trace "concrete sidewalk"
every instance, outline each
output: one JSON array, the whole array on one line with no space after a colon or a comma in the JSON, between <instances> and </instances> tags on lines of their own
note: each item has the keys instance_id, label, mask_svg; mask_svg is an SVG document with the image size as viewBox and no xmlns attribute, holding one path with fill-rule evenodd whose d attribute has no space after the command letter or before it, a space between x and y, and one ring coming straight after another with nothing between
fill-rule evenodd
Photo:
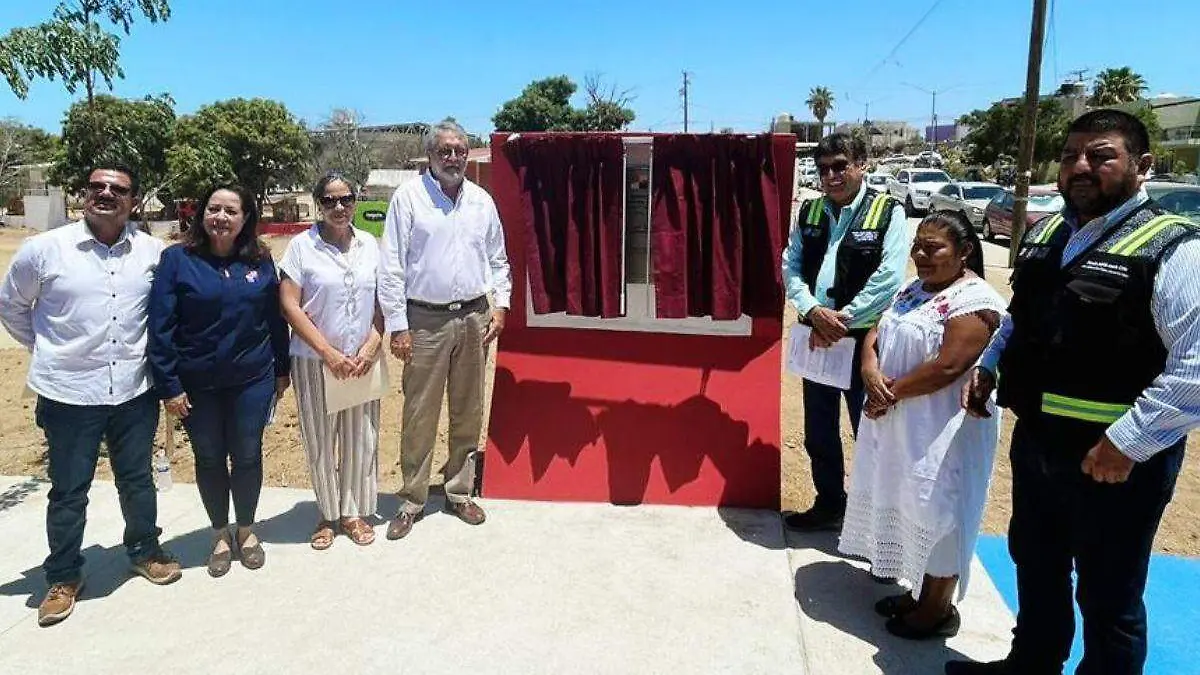
<instances>
[{"instance_id":1,"label":"concrete sidewalk","mask_svg":"<svg viewBox=\"0 0 1200 675\"><path fill-rule=\"evenodd\" d=\"M46 630L36 625L36 607L45 590L39 566L46 553L44 527L47 483L20 478L0 478L0 535L6 543L0 555L0 673L178 673L374 673L665 673L938 674L946 656L999 657L1006 651L1011 616L982 569L977 569L970 597L961 606L965 629L948 643L912 644L890 637L870 609L874 600L897 589L871 583L859 564L832 556L835 536L786 539L777 513L721 509L488 501L489 522L474 529L447 515L431 512L402 542L388 542L379 526L377 543L360 549L341 536L330 551L314 553L306 542L317 515L309 490L264 489L259 512L268 561L265 568L251 573L237 564L224 579L210 579L204 570L210 535L195 487L181 484L159 497L165 545L187 566L182 581L162 589L130 575L120 540L122 525L114 486L99 482L93 487L85 549L87 586L72 618ZM383 500L380 511L394 513L395 499Z\"/></svg>"}]
</instances>

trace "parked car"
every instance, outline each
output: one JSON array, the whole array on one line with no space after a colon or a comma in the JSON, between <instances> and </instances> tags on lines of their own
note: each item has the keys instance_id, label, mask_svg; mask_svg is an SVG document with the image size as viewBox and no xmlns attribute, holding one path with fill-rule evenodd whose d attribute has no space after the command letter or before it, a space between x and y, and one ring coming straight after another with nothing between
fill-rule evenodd
<instances>
[{"instance_id":1,"label":"parked car","mask_svg":"<svg viewBox=\"0 0 1200 675\"><path fill-rule=\"evenodd\" d=\"M919 168L941 168L944 164L943 157L935 151L923 151L917 155L913 163L914 167Z\"/></svg>"},{"instance_id":2,"label":"parked car","mask_svg":"<svg viewBox=\"0 0 1200 675\"><path fill-rule=\"evenodd\" d=\"M819 177L816 171L815 165L802 165L798 168L797 179L798 184L802 187L819 188L820 182Z\"/></svg>"},{"instance_id":3,"label":"parked car","mask_svg":"<svg viewBox=\"0 0 1200 675\"><path fill-rule=\"evenodd\" d=\"M985 209L982 225L982 234L985 240L992 241L997 236L1011 237L1013 229L1013 216L1014 193L1007 189L991 198ZM1047 215L1061 211L1064 206L1064 200L1055 187L1031 186L1026 216L1026 228Z\"/></svg>"},{"instance_id":4,"label":"parked car","mask_svg":"<svg viewBox=\"0 0 1200 675\"><path fill-rule=\"evenodd\" d=\"M887 193L888 181L892 178L891 174L874 172L864 174L864 179L867 183L868 187L882 193Z\"/></svg>"},{"instance_id":5,"label":"parked car","mask_svg":"<svg viewBox=\"0 0 1200 675\"><path fill-rule=\"evenodd\" d=\"M993 183L983 182L958 182L944 186L930 197L930 211L949 211L961 213L968 218L977 230L982 230L984 210L990 200L998 194L1004 192L1004 188Z\"/></svg>"},{"instance_id":6,"label":"parked car","mask_svg":"<svg viewBox=\"0 0 1200 675\"><path fill-rule=\"evenodd\" d=\"M915 216L922 212L927 212L930 207L930 195L953 181L944 171L925 169L902 169L888 185L888 192L905 206L905 214L910 217Z\"/></svg>"},{"instance_id":7,"label":"parked car","mask_svg":"<svg viewBox=\"0 0 1200 675\"><path fill-rule=\"evenodd\" d=\"M1188 218L1200 224L1200 186L1187 184L1155 181L1146 181L1145 187L1150 197L1156 201L1165 209L1171 212Z\"/></svg>"}]
</instances>

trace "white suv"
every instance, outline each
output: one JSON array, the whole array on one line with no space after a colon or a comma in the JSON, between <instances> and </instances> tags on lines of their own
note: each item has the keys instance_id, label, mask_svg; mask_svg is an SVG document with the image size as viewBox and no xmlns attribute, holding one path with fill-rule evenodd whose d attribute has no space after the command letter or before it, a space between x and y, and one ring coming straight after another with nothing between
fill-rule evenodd
<instances>
[{"instance_id":1,"label":"white suv","mask_svg":"<svg viewBox=\"0 0 1200 675\"><path fill-rule=\"evenodd\" d=\"M888 184L888 192L904 205L906 215L910 217L917 215L921 212L928 212L930 205L930 196L952 180L944 171L931 169L902 169Z\"/></svg>"}]
</instances>

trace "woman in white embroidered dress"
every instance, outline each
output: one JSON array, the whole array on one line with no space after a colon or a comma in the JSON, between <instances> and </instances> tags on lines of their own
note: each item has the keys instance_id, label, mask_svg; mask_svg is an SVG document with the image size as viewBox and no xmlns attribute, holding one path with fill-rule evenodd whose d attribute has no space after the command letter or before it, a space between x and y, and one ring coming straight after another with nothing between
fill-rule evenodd
<instances>
[{"instance_id":1,"label":"woman in white embroidered dress","mask_svg":"<svg viewBox=\"0 0 1200 675\"><path fill-rule=\"evenodd\" d=\"M927 216L918 227L911 254L920 277L907 285L863 342L862 374L868 395L858 436L839 551L869 559L874 576L898 578L912 584L912 592L882 599L874 608L888 619L888 632L911 640L955 635L961 620L953 604L956 582L960 601L964 594L999 434L999 413L983 418L968 417L960 408L960 393L969 369L978 360L1005 311L1006 303L984 279L982 247L971 223L959 213L939 212Z\"/></svg>"}]
</instances>

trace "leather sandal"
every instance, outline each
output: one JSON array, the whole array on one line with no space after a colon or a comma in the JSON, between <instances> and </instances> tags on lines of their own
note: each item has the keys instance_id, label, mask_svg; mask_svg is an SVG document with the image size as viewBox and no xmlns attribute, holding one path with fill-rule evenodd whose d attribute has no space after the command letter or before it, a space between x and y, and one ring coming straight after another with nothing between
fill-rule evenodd
<instances>
[{"instance_id":1,"label":"leather sandal","mask_svg":"<svg viewBox=\"0 0 1200 675\"><path fill-rule=\"evenodd\" d=\"M244 545L245 540L240 538L238 544L240 561L244 568L251 570L257 570L264 566L265 562L265 552L261 545L261 541L256 538L256 543L251 546Z\"/></svg>"},{"instance_id":2,"label":"leather sandal","mask_svg":"<svg viewBox=\"0 0 1200 675\"><path fill-rule=\"evenodd\" d=\"M328 549L332 546L335 536L334 525L332 521L326 521L322 520L318 524L316 528L310 537L310 546L315 550L323 551Z\"/></svg>"},{"instance_id":3,"label":"leather sandal","mask_svg":"<svg viewBox=\"0 0 1200 675\"><path fill-rule=\"evenodd\" d=\"M936 638L947 638L955 636L959 631L961 624L961 616L955 607L951 606L950 611L940 620L927 628L921 628L915 627L908 623L905 615L896 616L888 620L885 625L886 630L893 635L907 640L924 640Z\"/></svg>"},{"instance_id":4,"label":"leather sandal","mask_svg":"<svg viewBox=\"0 0 1200 675\"><path fill-rule=\"evenodd\" d=\"M232 542L227 532L214 541L214 551L210 554L207 565L207 570L210 576L214 578L218 578L228 573L231 567L232 555ZM228 544L228 548L222 552L215 552L216 543L223 540Z\"/></svg>"},{"instance_id":5,"label":"leather sandal","mask_svg":"<svg viewBox=\"0 0 1200 675\"><path fill-rule=\"evenodd\" d=\"M874 608L876 613L886 618L891 618L902 615L916 608L917 602L913 599L909 593L895 595L886 597L875 603Z\"/></svg>"},{"instance_id":6,"label":"leather sandal","mask_svg":"<svg viewBox=\"0 0 1200 675\"><path fill-rule=\"evenodd\" d=\"M356 544L360 546L365 546L371 544L375 538L375 533L373 529L366 521L358 517L342 519L340 524L343 532L349 538Z\"/></svg>"}]
</instances>

